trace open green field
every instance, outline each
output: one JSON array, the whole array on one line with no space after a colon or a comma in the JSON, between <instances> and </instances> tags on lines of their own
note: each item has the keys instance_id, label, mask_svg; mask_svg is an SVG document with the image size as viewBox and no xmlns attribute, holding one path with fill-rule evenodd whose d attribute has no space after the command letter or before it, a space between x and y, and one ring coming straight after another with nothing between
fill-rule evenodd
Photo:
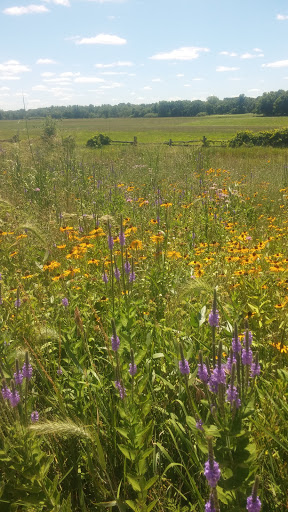
<instances>
[{"instance_id":1,"label":"open green field","mask_svg":"<svg viewBox=\"0 0 288 512\"><path fill-rule=\"evenodd\" d=\"M267 129L286 120L231 116L225 118L64 121L65 135L76 134L77 147L58 137L41 140L41 122L29 121L30 145L21 133L19 144L1 144L0 159L0 370L2 382L0 394L0 512L126 512L283 512L287 511L288 450L288 149L168 147L164 145L108 146L96 151L84 147L85 137L92 136L94 129L130 139L135 133L155 142L174 137L208 134L208 122L218 124L219 132L210 125L212 137L246 128ZM1 130L13 130L18 123L1 122Z\"/></svg>"},{"instance_id":2,"label":"open green field","mask_svg":"<svg viewBox=\"0 0 288 512\"><path fill-rule=\"evenodd\" d=\"M76 139L77 144L84 144L95 132L106 133L114 140L133 140L133 136L138 136L138 142L149 143L166 142L170 139L175 140L193 140L202 139L204 135L211 140L228 140L237 132L241 130L250 130L257 131L288 127L288 119L284 117L265 117L250 115L230 115L226 116L213 116L186 118L143 118L135 119L131 118L101 119L65 119L56 123L62 136L73 135ZM27 127L31 138L39 135L43 126L43 119L33 120L23 121L0 121L0 140L7 139L18 133L21 139L27 139Z\"/></svg>"}]
</instances>

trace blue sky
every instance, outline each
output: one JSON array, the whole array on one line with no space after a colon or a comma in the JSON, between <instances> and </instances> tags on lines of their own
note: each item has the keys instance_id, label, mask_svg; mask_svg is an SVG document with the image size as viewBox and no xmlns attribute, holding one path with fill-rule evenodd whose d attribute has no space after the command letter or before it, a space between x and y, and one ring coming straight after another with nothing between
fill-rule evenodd
<instances>
[{"instance_id":1,"label":"blue sky","mask_svg":"<svg viewBox=\"0 0 288 512\"><path fill-rule=\"evenodd\" d=\"M236 96L242 93L253 98L269 90L288 89L288 0L243 0L239 2L224 0L103 0L1 0L0 15L0 109L6 110L23 108L23 99L27 109L53 105L93 105L125 103L149 103L161 100L204 99L214 94L220 98Z\"/></svg>"}]
</instances>

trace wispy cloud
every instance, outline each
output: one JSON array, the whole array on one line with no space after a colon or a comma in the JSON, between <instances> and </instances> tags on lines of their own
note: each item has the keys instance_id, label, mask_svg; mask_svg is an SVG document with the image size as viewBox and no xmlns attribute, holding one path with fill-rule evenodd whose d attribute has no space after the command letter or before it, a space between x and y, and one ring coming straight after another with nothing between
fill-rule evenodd
<instances>
[{"instance_id":1,"label":"wispy cloud","mask_svg":"<svg viewBox=\"0 0 288 512\"><path fill-rule=\"evenodd\" d=\"M278 14L276 18L276 19L281 21L286 20L288 19L288 15Z\"/></svg>"},{"instance_id":2,"label":"wispy cloud","mask_svg":"<svg viewBox=\"0 0 288 512\"><path fill-rule=\"evenodd\" d=\"M97 77L93 77L81 76L80 77L76 77L74 81L76 83L101 83L105 82L105 80L101 78Z\"/></svg>"},{"instance_id":3,"label":"wispy cloud","mask_svg":"<svg viewBox=\"0 0 288 512\"><path fill-rule=\"evenodd\" d=\"M223 72L236 71L240 69L237 67L229 67L223 66L219 66L216 68L216 72Z\"/></svg>"},{"instance_id":4,"label":"wispy cloud","mask_svg":"<svg viewBox=\"0 0 288 512\"><path fill-rule=\"evenodd\" d=\"M16 6L7 8L2 11L4 14L14 16L19 16L27 14L34 14L45 13L50 12L48 8L42 5L38 5L30 4L32 5L24 6Z\"/></svg>"},{"instance_id":5,"label":"wispy cloud","mask_svg":"<svg viewBox=\"0 0 288 512\"><path fill-rule=\"evenodd\" d=\"M237 57L238 55L237 53L233 52L226 51L222 51L218 54L231 57Z\"/></svg>"},{"instance_id":6,"label":"wispy cloud","mask_svg":"<svg viewBox=\"0 0 288 512\"><path fill-rule=\"evenodd\" d=\"M186 61L196 59L199 57L200 53L204 52L208 52L211 51L207 48L197 47L181 47L181 48L173 50L169 52L162 52L154 55L150 57L150 59L155 60L179 60Z\"/></svg>"},{"instance_id":7,"label":"wispy cloud","mask_svg":"<svg viewBox=\"0 0 288 512\"><path fill-rule=\"evenodd\" d=\"M67 7L70 7L70 0L41 0L44 1L46 3L50 4L59 5Z\"/></svg>"},{"instance_id":8,"label":"wispy cloud","mask_svg":"<svg viewBox=\"0 0 288 512\"><path fill-rule=\"evenodd\" d=\"M129 61L118 61L114 62L105 64L98 63L93 66L99 69L109 68L118 67L129 67L133 66L133 63Z\"/></svg>"},{"instance_id":9,"label":"wispy cloud","mask_svg":"<svg viewBox=\"0 0 288 512\"><path fill-rule=\"evenodd\" d=\"M281 61L277 61L265 64L262 64L262 67L273 68L279 68L288 67L288 60L279 60Z\"/></svg>"},{"instance_id":10,"label":"wispy cloud","mask_svg":"<svg viewBox=\"0 0 288 512\"><path fill-rule=\"evenodd\" d=\"M108 3L123 3L127 1L125 0L87 0L88 2L92 2L101 4Z\"/></svg>"},{"instance_id":11,"label":"wispy cloud","mask_svg":"<svg viewBox=\"0 0 288 512\"><path fill-rule=\"evenodd\" d=\"M264 54L259 52L258 50L257 52L253 54L248 52L245 53L240 56L241 59L251 59L255 58L264 57Z\"/></svg>"},{"instance_id":12,"label":"wispy cloud","mask_svg":"<svg viewBox=\"0 0 288 512\"><path fill-rule=\"evenodd\" d=\"M20 78L19 74L31 71L30 68L25 65L21 64L16 60L9 60L0 64L0 80L3 81L15 80L19 80Z\"/></svg>"},{"instance_id":13,"label":"wispy cloud","mask_svg":"<svg viewBox=\"0 0 288 512\"><path fill-rule=\"evenodd\" d=\"M57 62L55 60L47 58L41 58L36 61L37 66L38 65L45 65L56 64Z\"/></svg>"},{"instance_id":14,"label":"wispy cloud","mask_svg":"<svg viewBox=\"0 0 288 512\"><path fill-rule=\"evenodd\" d=\"M126 39L120 37L115 35L103 34L98 34L97 36L91 37L81 38L80 40L76 40L75 43L78 45L89 45L93 44L112 45L123 45L127 43Z\"/></svg>"}]
</instances>

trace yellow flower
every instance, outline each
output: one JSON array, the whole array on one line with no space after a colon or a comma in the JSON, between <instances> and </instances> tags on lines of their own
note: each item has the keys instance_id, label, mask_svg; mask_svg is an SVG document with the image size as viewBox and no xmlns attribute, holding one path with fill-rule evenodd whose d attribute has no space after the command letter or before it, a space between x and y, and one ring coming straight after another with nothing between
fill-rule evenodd
<instances>
[{"instance_id":1,"label":"yellow flower","mask_svg":"<svg viewBox=\"0 0 288 512\"><path fill-rule=\"evenodd\" d=\"M284 354L288 353L288 346L284 345L280 342L276 343L271 343L271 345L277 349L281 353L286 353Z\"/></svg>"},{"instance_id":2,"label":"yellow flower","mask_svg":"<svg viewBox=\"0 0 288 512\"><path fill-rule=\"evenodd\" d=\"M172 204L172 203L167 202L160 205L160 207L163 207L168 208L173 205Z\"/></svg>"},{"instance_id":3,"label":"yellow flower","mask_svg":"<svg viewBox=\"0 0 288 512\"><path fill-rule=\"evenodd\" d=\"M59 262L55 261L51 261L51 262L46 264L46 265L43 266L43 269L44 271L47 270L51 271L52 270L59 267L61 264Z\"/></svg>"},{"instance_id":4,"label":"yellow flower","mask_svg":"<svg viewBox=\"0 0 288 512\"><path fill-rule=\"evenodd\" d=\"M153 235L149 238L155 243L159 243L163 241L164 240L164 236L162 235Z\"/></svg>"},{"instance_id":5,"label":"yellow flower","mask_svg":"<svg viewBox=\"0 0 288 512\"><path fill-rule=\"evenodd\" d=\"M132 249L137 250L141 250L143 246L142 241L135 239L137 240L132 241L129 247Z\"/></svg>"},{"instance_id":6,"label":"yellow flower","mask_svg":"<svg viewBox=\"0 0 288 512\"><path fill-rule=\"evenodd\" d=\"M168 251L167 254L168 258L176 260L182 257L180 253L176 251Z\"/></svg>"}]
</instances>

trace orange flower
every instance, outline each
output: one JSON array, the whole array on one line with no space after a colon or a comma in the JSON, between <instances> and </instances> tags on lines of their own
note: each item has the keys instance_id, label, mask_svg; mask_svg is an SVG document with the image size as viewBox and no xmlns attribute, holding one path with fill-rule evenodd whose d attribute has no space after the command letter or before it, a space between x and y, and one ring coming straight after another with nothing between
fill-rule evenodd
<instances>
[{"instance_id":1,"label":"orange flower","mask_svg":"<svg viewBox=\"0 0 288 512\"><path fill-rule=\"evenodd\" d=\"M181 255L179 252L175 251L168 251L167 254L168 258L176 260L183 257Z\"/></svg>"}]
</instances>

